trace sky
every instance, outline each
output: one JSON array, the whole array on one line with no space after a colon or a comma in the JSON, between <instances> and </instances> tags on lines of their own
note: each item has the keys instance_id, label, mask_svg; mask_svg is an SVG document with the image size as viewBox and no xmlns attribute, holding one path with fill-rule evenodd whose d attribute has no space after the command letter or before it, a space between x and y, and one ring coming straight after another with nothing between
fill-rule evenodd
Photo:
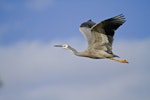
<instances>
[{"instance_id":1,"label":"sky","mask_svg":"<svg viewBox=\"0 0 150 100\"><path fill-rule=\"evenodd\" d=\"M148 11L150 8L150 1L146 0L139 1L135 0L117 1L119 0L71 0L19 0L0 0L0 56L0 100L149 100L150 98L150 64L149 60L150 58L149 54L150 46L150 35L149 24L150 12ZM83 51L87 46L87 45L82 35L79 31L80 24L90 19L97 23L108 18L114 17L119 14L125 14L126 21L116 32L113 47L113 52L121 57L121 59L127 59L130 64L124 64L106 59L94 59L78 57L66 50L58 48L54 48L53 45L58 44L68 44L80 51Z\"/></svg>"}]
</instances>

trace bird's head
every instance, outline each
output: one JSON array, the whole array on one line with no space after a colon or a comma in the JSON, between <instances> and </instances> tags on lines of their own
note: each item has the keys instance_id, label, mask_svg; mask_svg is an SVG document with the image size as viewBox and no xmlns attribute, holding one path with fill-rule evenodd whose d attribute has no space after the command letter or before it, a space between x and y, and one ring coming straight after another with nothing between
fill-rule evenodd
<instances>
[{"instance_id":1,"label":"bird's head","mask_svg":"<svg viewBox=\"0 0 150 100\"><path fill-rule=\"evenodd\" d=\"M66 49L70 48L69 47L69 45L68 44L64 44L62 45L54 45L54 47L58 47Z\"/></svg>"},{"instance_id":2,"label":"bird's head","mask_svg":"<svg viewBox=\"0 0 150 100\"><path fill-rule=\"evenodd\" d=\"M76 56L78 52L73 48L67 44L62 44L64 45L54 45L54 47L59 47L72 51Z\"/></svg>"}]
</instances>

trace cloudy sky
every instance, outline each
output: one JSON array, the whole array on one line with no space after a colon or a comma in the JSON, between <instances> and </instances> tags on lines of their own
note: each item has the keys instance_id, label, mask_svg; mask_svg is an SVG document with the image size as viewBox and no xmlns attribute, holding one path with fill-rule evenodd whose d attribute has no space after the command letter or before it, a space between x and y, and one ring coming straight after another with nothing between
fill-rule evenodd
<instances>
[{"instance_id":1,"label":"cloudy sky","mask_svg":"<svg viewBox=\"0 0 150 100\"><path fill-rule=\"evenodd\" d=\"M150 1L146 0L139 1L135 0L127 0L123 1L113 0L73 0L31 0L1 0L0 3L0 76L0 100L150 100L150 58L149 54L150 46L150 35L149 24L150 12L148 11L150 8ZM113 48L114 53L118 55L123 59L127 59L130 64L125 64L119 63L105 59L101 60L96 60L74 56L71 52L58 48L54 48L53 45L67 43L74 47L80 51L84 50L86 47L86 43L79 31L79 27L81 23L90 19L96 22L115 16L122 13L125 15L127 22L116 31L116 33Z\"/></svg>"}]
</instances>

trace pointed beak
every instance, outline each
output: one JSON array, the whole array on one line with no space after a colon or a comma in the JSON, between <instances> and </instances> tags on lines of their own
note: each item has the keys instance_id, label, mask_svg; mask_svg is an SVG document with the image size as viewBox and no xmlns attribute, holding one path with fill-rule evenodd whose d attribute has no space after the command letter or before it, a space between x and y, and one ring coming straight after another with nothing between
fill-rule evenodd
<instances>
[{"instance_id":1,"label":"pointed beak","mask_svg":"<svg viewBox=\"0 0 150 100\"><path fill-rule=\"evenodd\" d=\"M62 45L54 45L54 47L62 47Z\"/></svg>"}]
</instances>

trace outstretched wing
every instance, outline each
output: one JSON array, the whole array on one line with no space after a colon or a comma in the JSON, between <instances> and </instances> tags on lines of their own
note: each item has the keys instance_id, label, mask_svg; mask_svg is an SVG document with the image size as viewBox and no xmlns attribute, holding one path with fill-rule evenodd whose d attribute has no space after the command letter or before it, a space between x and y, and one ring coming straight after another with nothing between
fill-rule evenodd
<instances>
[{"instance_id":1,"label":"outstretched wing","mask_svg":"<svg viewBox=\"0 0 150 100\"><path fill-rule=\"evenodd\" d=\"M90 45L92 41L91 29L89 28L84 27L80 28L80 31L84 37L87 42L88 45Z\"/></svg>"},{"instance_id":2,"label":"outstretched wing","mask_svg":"<svg viewBox=\"0 0 150 100\"><path fill-rule=\"evenodd\" d=\"M116 29L120 27L118 26L121 26L125 21L124 15L122 14L119 15L111 18L110 18L99 23L95 25L91 28L92 41L91 45L94 45L95 48L101 48L99 47L103 45L107 46L107 48L111 50L112 49L113 37Z\"/></svg>"},{"instance_id":3,"label":"outstretched wing","mask_svg":"<svg viewBox=\"0 0 150 100\"><path fill-rule=\"evenodd\" d=\"M94 23L91 19L89 20L88 21L83 23L80 25L80 29L79 29L81 33L82 33L88 44L89 45L90 45L92 41L91 28L92 26L96 24L97 23Z\"/></svg>"}]
</instances>

